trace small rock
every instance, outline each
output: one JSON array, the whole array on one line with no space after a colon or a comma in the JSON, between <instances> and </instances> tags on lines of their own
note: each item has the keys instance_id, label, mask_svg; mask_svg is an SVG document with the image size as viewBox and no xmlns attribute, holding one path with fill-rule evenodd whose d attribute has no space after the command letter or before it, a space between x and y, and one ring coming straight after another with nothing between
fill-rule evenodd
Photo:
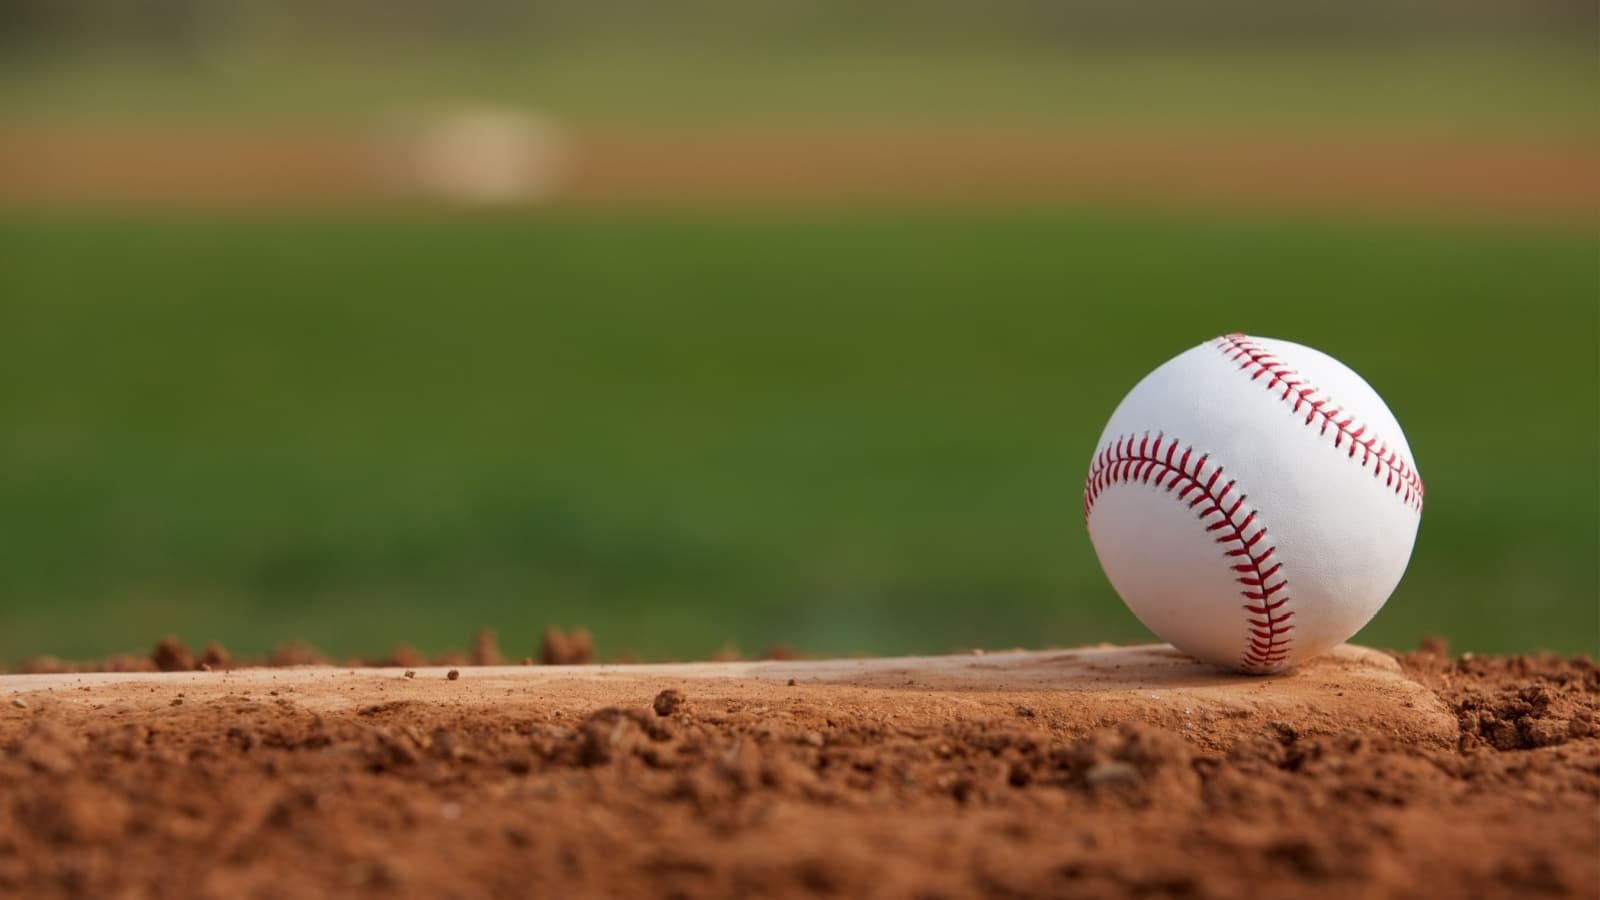
<instances>
[{"instance_id":1,"label":"small rock","mask_svg":"<svg viewBox=\"0 0 1600 900\"><path fill-rule=\"evenodd\" d=\"M452 669L447 672L446 678L451 681L459 680L460 676L460 672L456 669Z\"/></svg>"},{"instance_id":2,"label":"small rock","mask_svg":"<svg viewBox=\"0 0 1600 900\"><path fill-rule=\"evenodd\" d=\"M413 670L408 669L404 673L403 677L406 679L414 679L417 673Z\"/></svg>"},{"instance_id":3,"label":"small rock","mask_svg":"<svg viewBox=\"0 0 1600 900\"><path fill-rule=\"evenodd\" d=\"M681 708L686 699L684 694L677 689L669 688L660 692L655 698L652 705L656 715L664 717L669 716Z\"/></svg>"},{"instance_id":4,"label":"small rock","mask_svg":"<svg viewBox=\"0 0 1600 900\"><path fill-rule=\"evenodd\" d=\"M28 705L26 701L21 698L13 698L11 701L11 705L20 709L25 709Z\"/></svg>"},{"instance_id":5,"label":"small rock","mask_svg":"<svg viewBox=\"0 0 1600 900\"><path fill-rule=\"evenodd\" d=\"M1126 762L1112 760L1094 764L1085 773L1085 782L1092 786L1108 784L1136 784L1142 781L1142 775L1136 767Z\"/></svg>"}]
</instances>

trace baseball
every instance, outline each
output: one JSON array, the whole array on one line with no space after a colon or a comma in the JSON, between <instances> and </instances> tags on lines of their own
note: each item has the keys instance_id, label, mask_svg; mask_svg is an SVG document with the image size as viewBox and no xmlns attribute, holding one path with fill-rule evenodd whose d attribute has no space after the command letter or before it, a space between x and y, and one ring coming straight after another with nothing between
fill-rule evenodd
<instances>
[{"instance_id":1,"label":"baseball","mask_svg":"<svg viewBox=\"0 0 1600 900\"><path fill-rule=\"evenodd\" d=\"M1165 363L1139 382L1117 407L1099 441L1085 482L1084 511L1090 538L1107 577L1132 612L1155 634L1198 659L1252 673L1274 673L1349 639L1377 613L1401 579L1413 547L1422 509L1423 486L1400 426L1382 399L1360 376L1327 354L1288 341L1231 334L1194 347Z\"/></svg>"}]
</instances>

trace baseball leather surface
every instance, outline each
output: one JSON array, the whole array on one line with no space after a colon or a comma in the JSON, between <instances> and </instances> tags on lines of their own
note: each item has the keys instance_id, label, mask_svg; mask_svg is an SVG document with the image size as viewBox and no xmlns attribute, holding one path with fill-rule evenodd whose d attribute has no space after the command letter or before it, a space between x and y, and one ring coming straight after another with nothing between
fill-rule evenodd
<instances>
[{"instance_id":1,"label":"baseball leather surface","mask_svg":"<svg viewBox=\"0 0 1600 900\"><path fill-rule=\"evenodd\" d=\"M1092 543L1110 582L1137 617L1157 635L1199 659L1257 674L1278 671L1348 639L1374 616L1398 584L1410 557L1420 518L1424 490L1404 435L1385 403L1362 378L1329 355L1291 342L1234 334L1197 346L1162 365L1136 385L1116 409L1098 444L1085 484L1084 511Z\"/></svg>"}]
</instances>

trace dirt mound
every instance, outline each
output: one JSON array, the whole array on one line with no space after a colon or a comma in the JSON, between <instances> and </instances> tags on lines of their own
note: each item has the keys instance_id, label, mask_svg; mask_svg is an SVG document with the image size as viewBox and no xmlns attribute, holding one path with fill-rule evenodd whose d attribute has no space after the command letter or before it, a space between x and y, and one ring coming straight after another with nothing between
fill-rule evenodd
<instances>
[{"instance_id":1,"label":"dirt mound","mask_svg":"<svg viewBox=\"0 0 1600 900\"><path fill-rule=\"evenodd\" d=\"M1485 657L1467 653L1453 663L1438 648L1409 654L1400 658L1406 671L1435 690L1457 711L1463 750L1486 745L1502 751L1551 746L1600 735L1600 666L1585 658L1568 659L1549 655L1502 657Z\"/></svg>"},{"instance_id":2,"label":"dirt mound","mask_svg":"<svg viewBox=\"0 0 1600 900\"><path fill-rule=\"evenodd\" d=\"M592 637L586 629L579 627L568 633L552 627L546 630L541 641L539 662L546 665L584 665L596 662L596 654Z\"/></svg>"},{"instance_id":3,"label":"dirt mound","mask_svg":"<svg viewBox=\"0 0 1600 900\"><path fill-rule=\"evenodd\" d=\"M1462 726L1458 747L1422 742L1380 724L1314 733L1289 721L1239 713L1227 747L1138 716L1096 726L1072 712L1095 694L997 692L975 680L934 687L876 684L868 690L837 681L674 680L605 670L520 690L472 668L452 682L427 671L413 678L283 672L162 676L11 694L22 706L0 704L0 895L39 897L441 896L888 897L1594 896L1600 877L1600 733L1594 727L1600 680L1593 662L1546 657L1462 658L1421 652L1401 658L1407 671L1435 689ZM1322 672L1332 691L1353 689L1353 671L1333 665ZM1238 681L1254 692L1281 681Z\"/></svg>"}]
</instances>

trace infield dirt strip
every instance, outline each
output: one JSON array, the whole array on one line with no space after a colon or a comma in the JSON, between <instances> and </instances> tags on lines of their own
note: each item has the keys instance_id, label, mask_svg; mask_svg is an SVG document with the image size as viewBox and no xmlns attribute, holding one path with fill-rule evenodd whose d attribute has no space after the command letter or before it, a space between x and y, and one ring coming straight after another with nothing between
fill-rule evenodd
<instances>
[{"instance_id":1,"label":"infield dirt strip","mask_svg":"<svg viewBox=\"0 0 1600 900\"><path fill-rule=\"evenodd\" d=\"M846 206L862 202L1147 204L1218 209L1485 215L1588 225L1600 196L1600 146L1585 138L1463 140L1404 136L1080 132L1068 130L920 131L737 130L582 133L572 137L570 167L553 193L527 199L567 206L635 207ZM231 209L439 201L408 181L416 146L396 134L283 129L258 131L195 128L35 127L0 127L0 206L108 204Z\"/></svg>"},{"instance_id":2,"label":"infield dirt strip","mask_svg":"<svg viewBox=\"0 0 1600 900\"><path fill-rule=\"evenodd\" d=\"M1346 645L1281 677L1240 677L1191 662L1164 646L895 659L659 665L383 669L295 668L161 674L98 673L0 676L0 895L23 897L671 897L1594 896L1600 892L1600 671L1588 660L1539 657L1449 659L1426 651L1399 657Z\"/></svg>"}]
</instances>

